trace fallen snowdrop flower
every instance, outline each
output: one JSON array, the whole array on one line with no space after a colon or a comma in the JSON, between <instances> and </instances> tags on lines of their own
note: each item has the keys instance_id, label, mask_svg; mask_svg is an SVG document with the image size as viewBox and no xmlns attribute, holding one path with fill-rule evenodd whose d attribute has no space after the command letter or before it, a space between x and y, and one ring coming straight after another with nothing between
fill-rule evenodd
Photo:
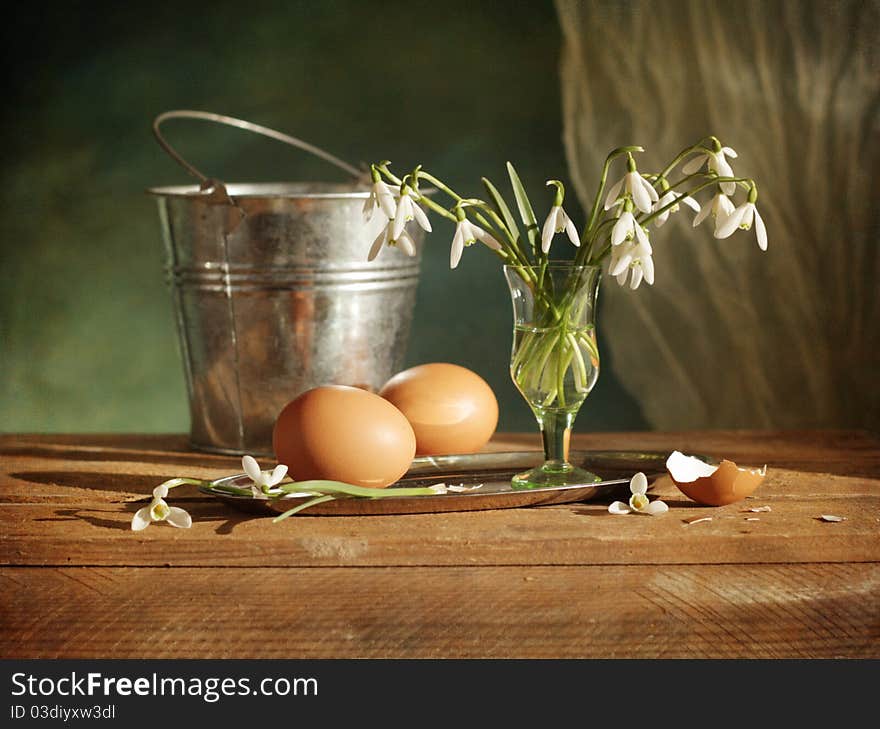
<instances>
[{"instance_id":1,"label":"fallen snowdrop flower","mask_svg":"<svg viewBox=\"0 0 880 729\"><path fill-rule=\"evenodd\" d=\"M758 521L761 519L757 517L748 517L744 519L746 520L744 521Z\"/></svg>"},{"instance_id":2,"label":"fallen snowdrop flower","mask_svg":"<svg viewBox=\"0 0 880 729\"><path fill-rule=\"evenodd\" d=\"M245 472L252 482L251 489L254 498L261 499L267 499L270 491L273 487L281 483L287 474L288 468L286 465L277 465L273 471L262 471L259 466L258 462L250 455L245 455L242 459L242 466Z\"/></svg>"},{"instance_id":3,"label":"fallen snowdrop flower","mask_svg":"<svg viewBox=\"0 0 880 729\"><path fill-rule=\"evenodd\" d=\"M766 506L754 507L748 509L742 510L744 511L756 513L763 512L772 512L771 506L767 505Z\"/></svg>"},{"instance_id":4,"label":"fallen snowdrop flower","mask_svg":"<svg viewBox=\"0 0 880 729\"><path fill-rule=\"evenodd\" d=\"M827 522L841 522L846 520L846 517L842 517L834 515L827 515L823 514L818 517L819 520Z\"/></svg>"},{"instance_id":5,"label":"fallen snowdrop flower","mask_svg":"<svg viewBox=\"0 0 880 729\"><path fill-rule=\"evenodd\" d=\"M632 512L653 515L661 514L668 511L668 505L659 500L650 503L646 495L648 484L645 473L637 472L630 481L630 489L632 494L628 504L618 501L613 502L608 508L609 513L616 514L627 514Z\"/></svg>"},{"instance_id":6,"label":"fallen snowdrop flower","mask_svg":"<svg viewBox=\"0 0 880 729\"><path fill-rule=\"evenodd\" d=\"M169 488L166 482L153 489L153 498L151 504L138 510L133 517L131 527L132 531L141 531L154 522L166 521L173 526L179 528L191 528L192 520L190 516L184 509L177 507L169 507L164 500L168 494Z\"/></svg>"}]
</instances>

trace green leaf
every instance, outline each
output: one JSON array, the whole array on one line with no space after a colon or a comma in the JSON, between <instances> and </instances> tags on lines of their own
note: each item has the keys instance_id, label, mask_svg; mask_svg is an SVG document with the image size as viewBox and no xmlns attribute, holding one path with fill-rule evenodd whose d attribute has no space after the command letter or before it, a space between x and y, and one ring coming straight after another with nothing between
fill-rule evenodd
<instances>
[{"instance_id":1,"label":"green leaf","mask_svg":"<svg viewBox=\"0 0 880 729\"><path fill-rule=\"evenodd\" d=\"M497 189L487 178L483 177L482 181L487 192L495 206L497 211L504 221L513 240L518 241L520 237L520 233L517 226L516 221L505 201Z\"/></svg>"},{"instance_id":2,"label":"green leaf","mask_svg":"<svg viewBox=\"0 0 880 729\"><path fill-rule=\"evenodd\" d=\"M517 204L518 209L530 243L533 250L537 251L539 232L538 224L530 202L526 192L516 171L512 164L508 160L507 165L507 169L513 191Z\"/></svg>"},{"instance_id":3,"label":"green leaf","mask_svg":"<svg viewBox=\"0 0 880 729\"><path fill-rule=\"evenodd\" d=\"M273 519L273 523L277 523L309 507L331 500L335 499L335 497L330 495L324 495L322 496L317 496L286 511Z\"/></svg>"},{"instance_id":4,"label":"green leaf","mask_svg":"<svg viewBox=\"0 0 880 729\"><path fill-rule=\"evenodd\" d=\"M408 488L377 488L363 487L336 481L324 480L308 480L279 485L278 488L288 494L299 493L334 494L342 494L350 496L373 499L399 496L423 496L436 495L437 491L430 487Z\"/></svg>"}]
</instances>

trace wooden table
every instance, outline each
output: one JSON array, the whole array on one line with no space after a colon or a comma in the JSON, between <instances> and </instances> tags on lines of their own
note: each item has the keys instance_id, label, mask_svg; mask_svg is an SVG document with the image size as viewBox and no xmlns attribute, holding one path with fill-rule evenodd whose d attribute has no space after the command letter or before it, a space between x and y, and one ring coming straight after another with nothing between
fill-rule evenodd
<instances>
[{"instance_id":1,"label":"wooden table","mask_svg":"<svg viewBox=\"0 0 880 729\"><path fill-rule=\"evenodd\" d=\"M183 436L0 436L0 656L5 658L348 657L880 657L880 438L864 432L720 432L597 434L577 436L575 448L681 450L728 457L742 464L769 465L768 477L752 499L723 508L697 507L663 479L655 489L672 507L665 516L613 516L599 503L465 513L370 517L297 516L279 524L235 512L189 488L170 499L188 509L195 523L189 531L154 524L141 534L130 531L130 517L156 483L175 476L214 477L240 470L237 459L191 452ZM538 447L536 436L498 436L489 447L495 451ZM820 513L846 517L840 524L818 521ZM712 521L686 524L695 515L712 516ZM743 512L765 504L771 512Z\"/></svg>"}]
</instances>

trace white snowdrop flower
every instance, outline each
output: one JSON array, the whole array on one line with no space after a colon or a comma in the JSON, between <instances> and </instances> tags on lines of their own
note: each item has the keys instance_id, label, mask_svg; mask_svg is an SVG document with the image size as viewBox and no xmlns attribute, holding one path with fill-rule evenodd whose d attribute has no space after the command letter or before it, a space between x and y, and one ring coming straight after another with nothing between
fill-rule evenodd
<instances>
[{"instance_id":1,"label":"white snowdrop flower","mask_svg":"<svg viewBox=\"0 0 880 729\"><path fill-rule=\"evenodd\" d=\"M646 494L648 483L645 473L639 472L634 475L630 482L631 497L628 504L618 501L613 502L607 509L611 514L627 514L632 512L650 515L658 515L668 511L668 504L659 500L650 503Z\"/></svg>"},{"instance_id":2,"label":"white snowdrop flower","mask_svg":"<svg viewBox=\"0 0 880 729\"><path fill-rule=\"evenodd\" d=\"M573 222L561 206L551 206L551 208L542 228L542 251L546 254L549 250L553 236L557 233L565 232L573 245L580 247L580 242L579 235Z\"/></svg>"},{"instance_id":3,"label":"white snowdrop flower","mask_svg":"<svg viewBox=\"0 0 880 729\"><path fill-rule=\"evenodd\" d=\"M693 225L695 227L702 223L710 214L715 221L715 231L716 233L727 218L735 209L735 205L723 192L719 191L712 199L709 204L703 206L701 210L694 218Z\"/></svg>"},{"instance_id":4,"label":"white snowdrop flower","mask_svg":"<svg viewBox=\"0 0 880 729\"><path fill-rule=\"evenodd\" d=\"M393 225L393 221L390 219L377 236L372 245L368 254L368 261L372 261L377 257L383 246L391 244L391 233Z\"/></svg>"},{"instance_id":5,"label":"white snowdrop flower","mask_svg":"<svg viewBox=\"0 0 880 729\"><path fill-rule=\"evenodd\" d=\"M717 227L714 236L719 239L727 238L738 228L749 230L754 222L758 244L761 251L766 251L768 246L767 232L763 221L753 201L750 200L740 205L729 214L721 225Z\"/></svg>"},{"instance_id":6,"label":"white snowdrop flower","mask_svg":"<svg viewBox=\"0 0 880 729\"><path fill-rule=\"evenodd\" d=\"M363 211L364 222L370 222L376 209L379 209L389 221L395 218L397 206L394 197L394 193L391 187L383 181L377 179L373 183L370 193L363 207Z\"/></svg>"},{"instance_id":7,"label":"white snowdrop flower","mask_svg":"<svg viewBox=\"0 0 880 729\"><path fill-rule=\"evenodd\" d=\"M704 163L708 163L708 169L720 176L733 177L734 173L726 157L737 158L737 153L730 147L720 147L717 151L705 150L682 167L682 173L687 174L696 173ZM736 189L736 182L724 182L719 184L723 192L728 195L732 195Z\"/></svg>"},{"instance_id":8,"label":"white snowdrop flower","mask_svg":"<svg viewBox=\"0 0 880 729\"><path fill-rule=\"evenodd\" d=\"M611 258L609 265L609 274L615 277L619 285L624 286L630 276L630 288L635 291L643 280L652 286L654 282L654 266L650 244L646 242L636 241L623 244L612 248Z\"/></svg>"},{"instance_id":9,"label":"white snowdrop flower","mask_svg":"<svg viewBox=\"0 0 880 729\"><path fill-rule=\"evenodd\" d=\"M169 489L167 484L161 484L153 490L153 498L151 504L138 510L133 517L131 527L132 531L141 531L154 522L166 521L173 526L179 528L191 528L192 520L189 514L182 508L168 506L164 499L168 494Z\"/></svg>"},{"instance_id":10,"label":"white snowdrop flower","mask_svg":"<svg viewBox=\"0 0 880 729\"><path fill-rule=\"evenodd\" d=\"M612 247L619 245L625 241L637 240L650 248L647 234L630 210L624 210L618 218L612 229L611 238Z\"/></svg>"},{"instance_id":11,"label":"white snowdrop flower","mask_svg":"<svg viewBox=\"0 0 880 729\"><path fill-rule=\"evenodd\" d=\"M455 269L460 261L464 248L473 244L478 241L481 242L492 250L501 250L502 246L492 235L480 227L463 218L458 221L456 227L451 247L450 258L450 268Z\"/></svg>"},{"instance_id":12,"label":"white snowdrop flower","mask_svg":"<svg viewBox=\"0 0 880 729\"><path fill-rule=\"evenodd\" d=\"M405 229L398 237L397 239L389 242L389 245L399 247L408 257L414 257L416 254L416 247L414 241Z\"/></svg>"},{"instance_id":13,"label":"white snowdrop flower","mask_svg":"<svg viewBox=\"0 0 880 729\"><path fill-rule=\"evenodd\" d=\"M702 211L698 202L689 196L682 197L677 195L671 190L667 190L654 205L653 211L659 210L681 197L679 201L698 213ZM666 210L659 214L655 220L656 227L661 227L667 220L671 213L678 212L680 204L676 203Z\"/></svg>"},{"instance_id":14,"label":"white snowdrop flower","mask_svg":"<svg viewBox=\"0 0 880 729\"><path fill-rule=\"evenodd\" d=\"M561 181L555 180L547 180L547 186L556 186L554 202L543 224L541 240L543 253L548 254L554 234L565 232L573 245L579 248L580 240L576 227L562 206L564 201L564 187Z\"/></svg>"},{"instance_id":15,"label":"white snowdrop flower","mask_svg":"<svg viewBox=\"0 0 880 729\"><path fill-rule=\"evenodd\" d=\"M282 464L277 466L271 471L262 471L259 466L258 462L250 455L245 455L242 459L242 465L243 469L252 482L251 488L254 498L262 499L266 499L268 493L271 488L279 484L287 476L288 467Z\"/></svg>"},{"instance_id":16,"label":"white snowdrop flower","mask_svg":"<svg viewBox=\"0 0 880 729\"><path fill-rule=\"evenodd\" d=\"M651 212L653 203L657 202L659 197L651 183L639 174L637 170L633 169L628 172L610 188L604 204L604 210L609 210L615 205L619 198L626 194L630 194L636 207L643 213Z\"/></svg>"},{"instance_id":17,"label":"white snowdrop flower","mask_svg":"<svg viewBox=\"0 0 880 729\"><path fill-rule=\"evenodd\" d=\"M420 206L414 201L413 196L415 194L409 186L404 183L397 205L396 213L391 231L391 239L394 241L399 241L405 227L406 223L414 219L426 232L431 232L432 228L427 216Z\"/></svg>"}]
</instances>

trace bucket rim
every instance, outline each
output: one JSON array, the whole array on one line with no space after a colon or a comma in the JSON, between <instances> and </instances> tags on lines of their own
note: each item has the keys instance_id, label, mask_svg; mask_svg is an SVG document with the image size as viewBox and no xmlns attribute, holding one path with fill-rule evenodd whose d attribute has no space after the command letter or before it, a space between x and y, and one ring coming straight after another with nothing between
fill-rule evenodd
<instances>
[{"instance_id":1,"label":"bucket rim","mask_svg":"<svg viewBox=\"0 0 880 729\"><path fill-rule=\"evenodd\" d=\"M370 193L370 188L354 183L294 182L232 182L223 184L231 197L238 199L366 199ZM191 199L195 200L210 197L211 190L204 190L197 184L183 185L155 186L146 189L146 193L153 196ZM437 192L434 188L426 188L420 191L425 195L431 195Z\"/></svg>"},{"instance_id":2,"label":"bucket rim","mask_svg":"<svg viewBox=\"0 0 880 729\"><path fill-rule=\"evenodd\" d=\"M371 191L365 187L349 183L285 182L231 182L224 185L229 195L236 198L340 199L365 199ZM211 190L204 190L197 184L181 185L157 186L147 188L146 193L159 197L175 197L193 199L205 198L211 196Z\"/></svg>"}]
</instances>

